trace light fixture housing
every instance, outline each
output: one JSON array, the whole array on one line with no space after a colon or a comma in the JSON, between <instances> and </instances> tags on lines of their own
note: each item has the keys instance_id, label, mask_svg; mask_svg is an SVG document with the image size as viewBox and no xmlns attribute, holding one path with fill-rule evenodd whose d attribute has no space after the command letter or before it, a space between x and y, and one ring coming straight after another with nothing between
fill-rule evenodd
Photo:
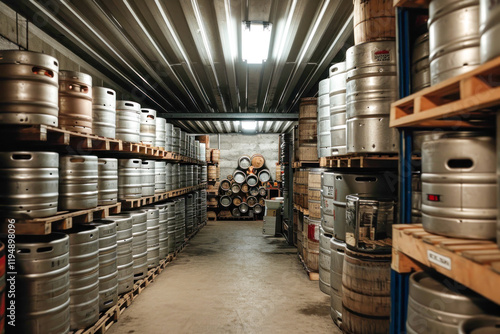
<instances>
[{"instance_id":1,"label":"light fixture housing","mask_svg":"<svg viewBox=\"0 0 500 334\"><path fill-rule=\"evenodd\" d=\"M268 56L269 51L272 27L272 23L264 21L243 21L242 26L242 59L248 63L246 64L262 64L262 62L266 61Z\"/></svg>"}]
</instances>

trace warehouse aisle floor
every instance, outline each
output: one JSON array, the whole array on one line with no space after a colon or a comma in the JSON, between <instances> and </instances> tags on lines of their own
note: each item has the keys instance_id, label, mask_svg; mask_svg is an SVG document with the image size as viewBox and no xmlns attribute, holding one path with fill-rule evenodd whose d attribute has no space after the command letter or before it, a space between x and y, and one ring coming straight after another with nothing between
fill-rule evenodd
<instances>
[{"instance_id":1,"label":"warehouse aisle floor","mask_svg":"<svg viewBox=\"0 0 500 334\"><path fill-rule=\"evenodd\" d=\"M110 328L108 334L141 333L300 333L341 333L332 322L329 313L329 297L321 292L318 287L318 282L309 281L297 258L296 248L287 246L283 238L264 238L261 233L262 222L244 221L230 221L214 222L210 221L197 235L177 258L134 302L122 315L119 321Z\"/></svg>"}]
</instances>

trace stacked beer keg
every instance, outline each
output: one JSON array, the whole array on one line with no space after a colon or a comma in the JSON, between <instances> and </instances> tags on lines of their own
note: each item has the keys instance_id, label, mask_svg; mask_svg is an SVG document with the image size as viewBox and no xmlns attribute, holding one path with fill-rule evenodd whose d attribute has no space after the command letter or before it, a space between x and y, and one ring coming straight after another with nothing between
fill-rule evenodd
<instances>
[{"instance_id":1,"label":"stacked beer keg","mask_svg":"<svg viewBox=\"0 0 500 334\"><path fill-rule=\"evenodd\" d=\"M271 181L271 176L270 172L265 165L265 158L260 154L255 154L250 157L245 155L238 158L238 168L234 171L232 175L228 175L226 179L222 180L220 184L220 192L221 196L219 200L220 206L226 211L230 210L233 216L242 216L255 217L263 212L264 202L264 198L268 195L265 186L267 182Z\"/></svg>"},{"instance_id":2,"label":"stacked beer keg","mask_svg":"<svg viewBox=\"0 0 500 334\"><path fill-rule=\"evenodd\" d=\"M47 235L16 235L17 291L16 297L17 321L16 332L38 332L43 322L43 331L56 333L87 328L97 321L99 313L115 305L119 295L132 290L134 279L141 279L147 275L147 226L146 213L136 211L112 216L108 219L80 224L73 223L73 228ZM58 61L49 55L27 51L1 50L0 55L0 102L2 106L0 117L2 124L23 125L44 125L62 128L75 134L92 135L164 148L172 146L173 128L152 109L146 109L136 102L117 99L117 91L104 87L93 87L91 75L72 71L60 71ZM0 177L2 181L0 214L2 218L13 218L20 222L36 218L44 218L56 215L60 211L85 210L115 204L120 200L135 199L167 191L167 184L172 190L180 187L173 180L173 172L177 172L176 164L170 163L170 173L167 181L167 164L163 161L105 157L105 151L99 152L99 157L92 155L75 155L73 137L66 154L46 151L13 151L0 153ZM186 151L194 159L206 152L192 138ZM191 185L197 184L199 171L193 168ZM207 219L196 217L196 221L202 222ZM201 217L204 211L196 207ZM93 216L87 212L85 218Z\"/></svg>"}]
</instances>

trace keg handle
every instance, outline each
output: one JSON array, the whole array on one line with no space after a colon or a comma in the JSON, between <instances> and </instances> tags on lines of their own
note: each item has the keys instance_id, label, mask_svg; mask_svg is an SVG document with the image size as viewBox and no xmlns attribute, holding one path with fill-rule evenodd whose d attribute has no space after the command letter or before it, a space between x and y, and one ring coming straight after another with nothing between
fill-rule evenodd
<instances>
[{"instance_id":1,"label":"keg handle","mask_svg":"<svg viewBox=\"0 0 500 334\"><path fill-rule=\"evenodd\" d=\"M108 89L107 94L112 95L114 95L114 91L109 90Z\"/></svg>"},{"instance_id":2,"label":"keg handle","mask_svg":"<svg viewBox=\"0 0 500 334\"><path fill-rule=\"evenodd\" d=\"M11 156L12 160L30 160L32 159L32 155L30 154L12 154Z\"/></svg>"},{"instance_id":3,"label":"keg handle","mask_svg":"<svg viewBox=\"0 0 500 334\"><path fill-rule=\"evenodd\" d=\"M377 178L375 177L356 177L355 180L357 182L376 182L377 180Z\"/></svg>"},{"instance_id":4,"label":"keg handle","mask_svg":"<svg viewBox=\"0 0 500 334\"><path fill-rule=\"evenodd\" d=\"M451 169L468 169L473 167L474 165L474 163L472 159L464 158L466 159L449 159L446 164L447 164L447 167Z\"/></svg>"},{"instance_id":5,"label":"keg handle","mask_svg":"<svg viewBox=\"0 0 500 334\"><path fill-rule=\"evenodd\" d=\"M70 158L70 162L77 163L81 163L85 162L85 158L79 157L77 158Z\"/></svg>"},{"instance_id":6,"label":"keg handle","mask_svg":"<svg viewBox=\"0 0 500 334\"><path fill-rule=\"evenodd\" d=\"M46 76L53 79L54 75L53 71L49 70L39 67L35 67L37 66L33 67L32 68L32 72L36 75ZM57 63L55 63L56 65L57 67Z\"/></svg>"}]
</instances>

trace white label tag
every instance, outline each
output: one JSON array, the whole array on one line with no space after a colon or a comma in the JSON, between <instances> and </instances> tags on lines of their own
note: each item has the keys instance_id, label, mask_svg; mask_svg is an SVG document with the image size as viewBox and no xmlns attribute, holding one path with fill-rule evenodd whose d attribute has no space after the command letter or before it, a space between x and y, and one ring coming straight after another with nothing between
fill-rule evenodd
<instances>
[{"instance_id":1,"label":"white label tag","mask_svg":"<svg viewBox=\"0 0 500 334\"><path fill-rule=\"evenodd\" d=\"M448 270L451 270L452 267L450 258L442 255L428 249L427 253L428 259L430 262L435 264Z\"/></svg>"}]
</instances>

